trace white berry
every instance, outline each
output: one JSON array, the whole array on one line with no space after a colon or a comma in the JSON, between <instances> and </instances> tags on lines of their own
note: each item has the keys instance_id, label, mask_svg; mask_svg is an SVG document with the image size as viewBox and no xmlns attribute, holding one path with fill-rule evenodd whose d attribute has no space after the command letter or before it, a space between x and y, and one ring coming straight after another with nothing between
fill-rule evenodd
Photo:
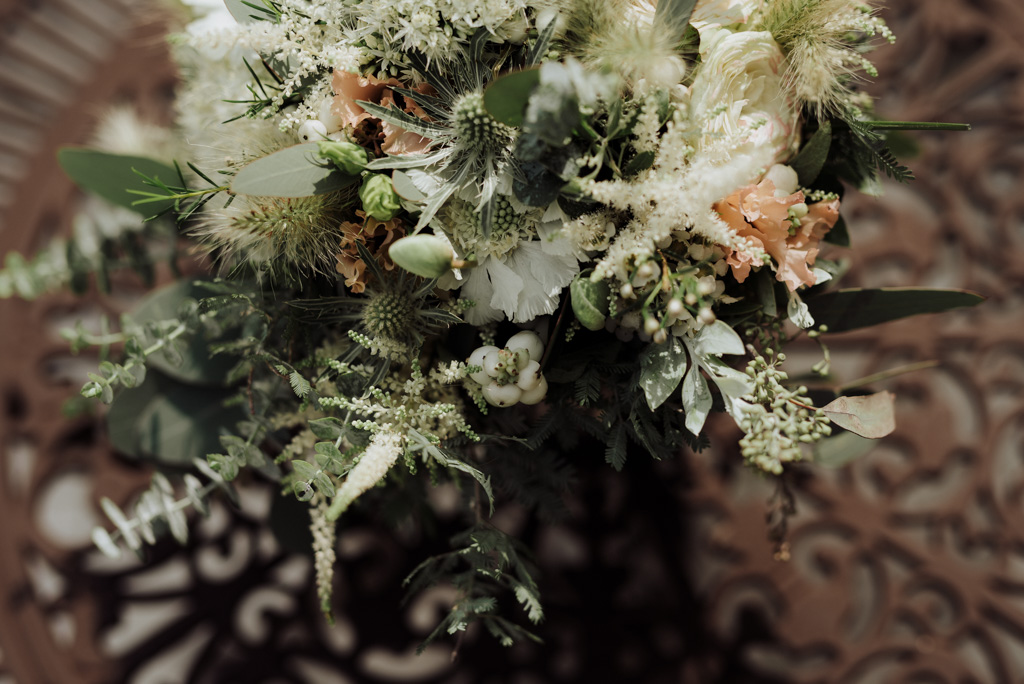
<instances>
[{"instance_id":1,"label":"white berry","mask_svg":"<svg viewBox=\"0 0 1024 684\"><path fill-rule=\"evenodd\" d=\"M326 138L328 131L327 127L320 120L309 120L302 124L298 130L298 139L303 142L318 141Z\"/></svg>"},{"instance_id":2,"label":"white berry","mask_svg":"<svg viewBox=\"0 0 1024 684\"><path fill-rule=\"evenodd\" d=\"M519 402L524 392L520 388L512 384L501 386L493 382L483 388L483 395L486 401L493 406L500 407L506 407L511 406Z\"/></svg>"},{"instance_id":3,"label":"white berry","mask_svg":"<svg viewBox=\"0 0 1024 684\"><path fill-rule=\"evenodd\" d=\"M533 389L522 392L519 402L525 405L535 405L545 398L548 388L548 384L545 378L541 376L540 381Z\"/></svg>"},{"instance_id":4,"label":"white berry","mask_svg":"<svg viewBox=\"0 0 1024 684\"><path fill-rule=\"evenodd\" d=\"M517 333L510 338L506 344L506 348L512 351L519 349L524 349L530 354L530 359L539 361L543 355L544 347L542 340L535 332L525 330Z\"/></svg>"},{"instance_id":5,"label":"white berry","mask_svg":"<svg viewBox=\"0 0 1024 684\"><path fill-rule=\"evenodd\" d=\"M486 355L492 351L498 351L496 347L488 345L479 347L473 351L468 360L468 365L483 367ZM481 385L485 385L489 383L491 378L484 369L470 375L472 379Z\"/></svg>"},{"instance_id":6,"label":"white berry","mask_svg":"<svg viewBox=\"0 0 1024 684\"><path fill-rule=\"evenodd\" d=\"M521 372L516 383L524 392L531 390L537 386L542 378L540 370L540 364L536 361L531 360Z\"/></svg>"}]
</instances>

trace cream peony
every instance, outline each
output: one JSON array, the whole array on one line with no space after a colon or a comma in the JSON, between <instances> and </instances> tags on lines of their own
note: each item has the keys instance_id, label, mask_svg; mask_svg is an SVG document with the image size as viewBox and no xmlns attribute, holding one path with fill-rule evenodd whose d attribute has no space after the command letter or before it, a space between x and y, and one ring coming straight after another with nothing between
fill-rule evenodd
<instances>
[{"instance_id":1,"label":"cream peony","mask_svg":"<svg viewBox=\"0 0 1024 684\"><path fill-rule=\"evenodd\" d=\"M723 29L709 29L702 34L703 63L691 88L690 101L692 121L702 130L701 147L710 147L711 140L726 140L734 155L754 155L766 149L772 152L774 161L784 161L795 154L799 141L798 112L796 104L784 95L786 89L783 80L784 56L770 33L758 31L731 32Z\"/></svg>"}]
</instances>

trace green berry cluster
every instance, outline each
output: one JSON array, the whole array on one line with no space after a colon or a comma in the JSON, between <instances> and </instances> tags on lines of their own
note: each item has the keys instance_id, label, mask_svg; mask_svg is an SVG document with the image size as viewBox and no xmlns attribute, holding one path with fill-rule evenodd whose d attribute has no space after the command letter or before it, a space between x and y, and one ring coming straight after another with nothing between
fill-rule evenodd
<instances>
[{"instance_id":1,"label":"green berry cluster","mask_svg":"<svg viewBox=\"0 0 1024 684\"><path fill-rule=\"evenodd\" d=\"M766 472L777 475L782 473L784 464L802 460L802 444L813 444L832 433L829 421L823 412L812 405L806 387L788 388L782 384L789 376L776 367L777 362L785 361L784 355L779 354L776 361L770 363L759 354L747 365L746 373L753 382L753 389L744 399L754 405L743 413L740 425L745 434L740 441L741 453L748 464Z\"/></svg>"}]
</instances>

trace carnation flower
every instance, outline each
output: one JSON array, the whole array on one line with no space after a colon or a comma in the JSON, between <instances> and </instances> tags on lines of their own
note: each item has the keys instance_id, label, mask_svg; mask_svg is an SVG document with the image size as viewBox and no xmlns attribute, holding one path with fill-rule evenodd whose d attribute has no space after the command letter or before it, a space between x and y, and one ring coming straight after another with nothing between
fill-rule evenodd
<instances>
[{"instance_id":1,"label":"carnation flower","mask_svg":"<svg viewBox=\"0 0 1024 684\"><path fill-rule=\"evenodd\" d=\"M806 207L802 192L777 197L774 183L766 178L758 184L741 188L714 206L722 219L742 238L746 238L772 256L778 264L777 280L785 283L791 292L803 285L814 285L817 280L812 268L817 256L819 242L834 225L838 217L839 200L822 202ZM748 277L752 267L761 265L756 255L749 250L733 248L726 258L738 282L742 282Z\"/></svg>"},{"instance_id":2,"label":"carnation flower","mask_svg":"<svg viewBox=\"0 0 1024 684\"><path fill-rule=\"evenodd\" d=\"M387 107L396 105L393 91L387 86L402 86L396 79L381 81L371 76L365 77L342 71L334 71L332 83L335 94L331 104L331 112L339 117L344 127L353 129L365 120L373 118L357 101L369 101ZM382 151L388 154L418 154L427 150L431 145L431 141L419 135L404 130L387 122L381 122L385 140L381 147ZM426 114L410 99L405 97L405 112L426 119Z\"/></svg>"}]
</instances>

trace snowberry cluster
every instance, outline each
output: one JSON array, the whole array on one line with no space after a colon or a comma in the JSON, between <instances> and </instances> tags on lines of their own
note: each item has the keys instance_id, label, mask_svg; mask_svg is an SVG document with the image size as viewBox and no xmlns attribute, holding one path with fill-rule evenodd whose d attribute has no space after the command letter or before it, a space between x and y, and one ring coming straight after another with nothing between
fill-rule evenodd
<instances>
[{"instance_id":1,"label":"snowberry cluster","mask_svg":"<svg viewBox=\"0 0 1024 684\"><path fill-rule=\"evenodd\" d=\"M493 406L508 407L518 403L533 405L543 400L547 392L548 384L541 371L540 364L544 348L541 338L533 331L522 331L510 337L503 349L490 345L482 346L473 351L468 360L468 365L482 369L468 376L481 386L484 399Z\"/></svg>"}]
</instances>

